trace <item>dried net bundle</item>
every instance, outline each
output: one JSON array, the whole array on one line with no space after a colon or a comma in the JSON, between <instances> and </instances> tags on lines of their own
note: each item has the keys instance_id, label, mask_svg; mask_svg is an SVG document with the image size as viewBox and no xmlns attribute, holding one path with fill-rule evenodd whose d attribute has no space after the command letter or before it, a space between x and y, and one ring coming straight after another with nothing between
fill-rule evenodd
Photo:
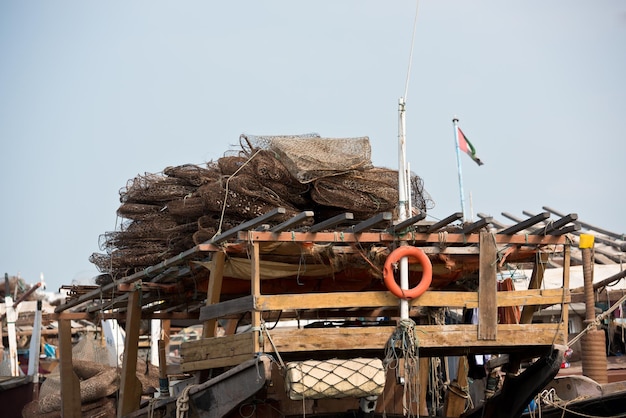
<instances>
[{"instance_id":1,"label":"dried net bundle","mask_svg":"<svg viewBox=\"0 0 626 418\"><path fill-rule=\"evenodd\" d=\"M372 167L370 142L368 137L352 138L321 138L317 135L289 136L244 136L252 148L259 148L271 150L279 161L285 166L292 176L302 183L307 183L323 177L331 176L354 170L364 170Z\"/></svg>"},{"instance_id":2,"label":"dried net bundle","mask_svg":"<svg viewBox=\"0 0 626 418\"><path fill-rule=\"evenodd\" d=\"M139 175L128 181L126 187L120 190L120 206L116 213L123 218L119 230L101 235L99 245L104 254L93 253L89 260L103 273L109 274L115 279L131 274L177 255L194 245L206 242L218 234L271 211L277 207L285 207L286 213L273 219L274 223L282 222L302 211L313 210L318 221L345 211L353 212L356 219L365 219L379 212L396 210L398 197L398 174L396 170L373 167L370 160L371 154L368 138L322 138L316 134L288 136L262 136L240 135L240 148L202 166L189 164L167 167L162 173ZM410 177L413 208L424 211L431 207L432 201L424 190L422 179L414 174Z\"/></svg>"},{"instance_id":3,"label":"dried net bundle","mask_svg":"<svg viewBox=\"0 0 626 418\"><path fill-rule=\"evenodd\" d=\"M148 173L142 176L140 175L128 181L126 187L120 190L120 200L123 204L127 202L134 203L145 203L150 204L156 202L166 202L175 198L181 198L193 192L196 187L187 183L186 181L172 177L166 177L155 174Z\"/></svg>"},{"instance_id":4,"label":"dried net bundle","mask_svg":"<svg viewBox=\"0 0 626 418\"><path fill-rule=\"evenodd\" d=\"M198 187L216 178L218 174L215 169L209 166L205 167L189 164L178 166L165 168L163 172L166 176L184 180L189 185Z\"/></svg>"},{"instance_id":5,"label":"dried net bundle","mask_svg":"<svg viewBox=\"0 0 626 418\"><path fill-rule=\"evenodd\" d=\"M80 382L80 395L82 416L115 417L116 410L113 396L119 390L121 370L110 364L116 364L117 360L110 353L103 340L95 337L94 333L86 333L72 348L72 357L73 369ZM60 368L56 368L52 373L48 374L40 387L38 399L26 405L23 411L23 417L43 416L48 417L60 417L61 403L61 391ZM158 369L138 358L136 375L142 386L142 393L146 394L158 388Z\"/></svg>"}]
</instances>

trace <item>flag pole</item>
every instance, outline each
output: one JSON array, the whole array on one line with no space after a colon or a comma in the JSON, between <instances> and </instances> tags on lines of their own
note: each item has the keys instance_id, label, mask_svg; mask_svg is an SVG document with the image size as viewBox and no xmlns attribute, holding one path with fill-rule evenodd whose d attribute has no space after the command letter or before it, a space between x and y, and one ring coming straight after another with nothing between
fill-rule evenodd
<instances>
[{"instance_id":1,"label":"flag pole","mask_svg":"<svg viewBox=\"0 0 626 418\"><path fill-rule=\"evenodd\" d=\"M465 202L463 186L462 175L461 161L460 154L460 150L458 134L459 130L458 129L458 119L455 115L452 121L453 121L454 132L457 164L458 177L460 197L462 217L462 221L465 222Z\"/></svg>"}]
</instances>

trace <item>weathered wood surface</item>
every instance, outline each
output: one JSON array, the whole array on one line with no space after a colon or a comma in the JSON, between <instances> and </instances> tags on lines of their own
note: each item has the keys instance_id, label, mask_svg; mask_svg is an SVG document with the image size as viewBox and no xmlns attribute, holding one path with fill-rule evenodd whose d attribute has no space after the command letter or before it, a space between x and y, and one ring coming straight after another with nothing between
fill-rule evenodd
<instances>
[{"instance_id":1,"label":"weathered wood surface","mask_svg":"<svg viewBox=\"0 0 626 418\"><path fill-rule=\"evenodd\" d=\"M428 243L439 243L442 239L440 233L426 233L412 232L399 236L381 232L365 232L357 234L339 231L333 232L285 232L277 233L258 231L239 232L238 239L245 242L250 241L258 242L271 241L300 242L352 243L359 242L387 242L406 241L413 244ZM497 244L553 245L566 243L566 236L516 235L495 234L494 239ZM449 244L479 244L479 234L472 234L468 235L456 233L445 234L445 242Z\"/></svg>"},{"instance_id":2,"label":"weathered wood surface","mask_svg":"<svg viewBox=\"0 0 626 418\"><path fill-rule=\"evenodd\" d=\"M248 360L254 356L253 345L253 333L243 333L222 337L210 338L187 342L182 344L181 351L183 362L181 366L182 371L188 371L199 370L236 365L243 361Z\"/></svg>"},{"instance_id":3,"label":"weathered wood surface","mask_svg":"<svg viewBox=\"0 0 626 418\"><path fill-rule=\"evenodd\" d=\"M549 346L555 343L562 343L565 339L562 328L559 324L498 324L496 340L478 339L478 325L417 325L416 329L420 350L427 349L433 352L460 352L464 353L494 350L505 353L508 349ZM268 331L271 337L271 343L265 334L261 341L260 351L267 353L277 352L282 355L288 353L364 350L383 350L395 327L374 326L367 327L315 328L294 329L284 328ZM254 346L254 332L250 332L228 336L205 339L183 343L182 348L182 371L189 371L234 365L255 355Z\"/></svg>"},{"instance_id":4,"label":"weathered wood surface","mask_svg":"<svg viewBox=\"0 0 626 418\"><path fill-rule=\"evenodd\" d=\"M497 265L497 250L494 236L490 233L480 231L479 277L479 289L478 293L479 297L478 322L478 338L482 340L496 340L498 315L497 310L497 273L496 269Z\"/></svg>"}]
</instances>

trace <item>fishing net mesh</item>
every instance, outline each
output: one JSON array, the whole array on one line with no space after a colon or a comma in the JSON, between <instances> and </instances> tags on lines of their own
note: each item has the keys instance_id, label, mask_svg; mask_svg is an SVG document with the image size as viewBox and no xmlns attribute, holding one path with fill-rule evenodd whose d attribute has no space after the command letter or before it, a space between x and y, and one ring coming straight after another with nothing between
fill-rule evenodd
<instances>
[{"instance_id":1,"label":"fishing net mesh","mask_svg":"<svg viewBox=\"0 0 626 418\"><path fill-rule=\"evenodd\" d=\"M110 274L114 279L124 277L177 255L195 245L208 241L218 233L265 214L278 207L284 207L286 213L271 220L276 223L282 222L303 211L313 210L316 218L299 226L303 228L314 222L342 212L352 212L356 220L363 220L383 211L394 211L397 206L398 171L372 166L369 138L322 138L316 134L287 136L263 136L241 135L239 149L230 150L217 160L201 165L184 165L165 168L162 173L139 175L129 181L120 191L120 205L116 213L122 220L118 230L101 234L99 242L101 252L91 254L90 261L103 273ZM432 207L432 202L424 189L422 179L411 173L412 207L423 211Z\"/></svg>"},{"instance_id":2,"label":"fishing net mesh","mask_svg":"<svg viewBox=\"0 0 626 418\"><path fill-rule=\"evenodd\" d=\"M341 360L337 359L322 361L311 360L287 363L285 378L287 392L291 400L353 397L360 398L370 396L378 396L382 394L386 379L383 365L381 359L356 358L348 360Z\"/></svg>"}]
</instances>

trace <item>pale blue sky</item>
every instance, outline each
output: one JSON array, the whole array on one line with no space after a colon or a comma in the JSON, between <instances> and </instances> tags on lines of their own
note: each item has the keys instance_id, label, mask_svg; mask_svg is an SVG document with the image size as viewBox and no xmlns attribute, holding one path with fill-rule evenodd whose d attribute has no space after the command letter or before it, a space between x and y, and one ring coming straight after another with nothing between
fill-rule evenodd
<instances>
[{"instance_id":1,"label":"pale blue sky","mask_svg":"<svg viewBox=\"0 0 626 418\"><path fill-rule=\"evenodd\" d=\"M235 146L241 133L274 135L316 132L325 137L370 137L374 165L397 168L397 102L404 93L416 1L255 1L211 2L117 1L103 2L7 0L0 3L0 132L1 144L0 269L34 284L42 271L51 290L76 280L85 283L98 272L87 258L98 249L99 235L116 229L120 189L137 174L161 172L166 166L213 161ZM417 28L407 101L407 158L437 206L430 210L431 219L442 218L460 210L452 121L454 114L486 165L478 167L465 155L462 160L465 192L475 214L482 211L503 222L502 211L524 218L522 211L541 212L543 205L578 215L581 220L620 233L626 232L623 191L625 148L622 125L626 109L626 2L620 0L474 1L421 0L419 6Z\"/></svg>"}]
</instances>

